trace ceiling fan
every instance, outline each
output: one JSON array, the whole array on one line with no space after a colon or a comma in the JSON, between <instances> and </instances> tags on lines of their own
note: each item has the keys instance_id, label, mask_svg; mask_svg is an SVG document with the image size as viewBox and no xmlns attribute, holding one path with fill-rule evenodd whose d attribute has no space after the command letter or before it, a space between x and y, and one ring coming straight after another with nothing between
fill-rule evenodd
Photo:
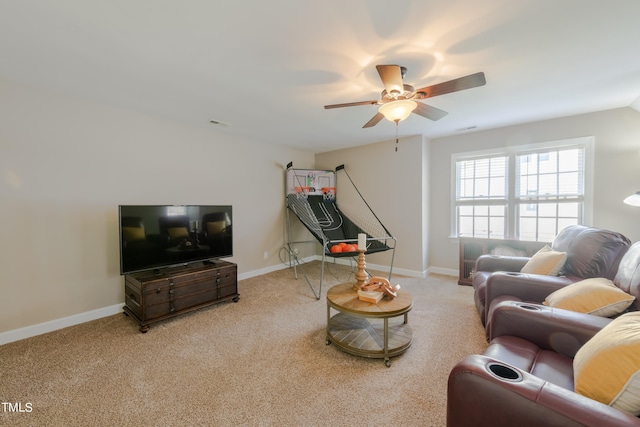
<instances>
[{"instance_id":1,"label":"ceiling fan","mask_svg":"<svg viewBox=\"0 0 640 427\"><path fill-rule=\"evenodd\" d=\"M363 101L329 105L325 105L324 109L329 109L365 105L379 105L379 112L362 127L364 128L373 127L384 118L397 123L413 113L435 121L447 116L447 112L417 101L415 101L480 86L486 83L484 73L480 72L415 90L413 86L402 83L407 70L406 67L395 65L377 65L376 68L385 87L381 94L381 100Z\"/></svg>"}]
</instances>

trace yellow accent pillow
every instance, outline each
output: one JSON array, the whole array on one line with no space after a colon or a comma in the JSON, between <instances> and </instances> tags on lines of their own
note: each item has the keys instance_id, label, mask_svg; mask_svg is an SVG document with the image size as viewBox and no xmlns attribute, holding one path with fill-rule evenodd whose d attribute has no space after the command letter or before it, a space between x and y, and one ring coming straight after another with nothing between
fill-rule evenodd
<instances>
[{"instance_id":1,"label":"yellow accent pillow","mask_svg":"<svg viewBox=\"0 0 640 427\"><path fill-rule=\"evenodd\" d=\"M626 293L614 285L611 280L604 278L591 278L574 283L558 290L549 295L542 304L552 307L560 308L583 313L606 317L610 317L621 313L629 307L633 302L635 297Z\"/></svg>"},{"instance_id":2,"label":"yellow accent pillow","mask_svg":"<svg viewBox=\"0 0 640 427\"><path fill-rule=\"evenodd\" d=\"M145 240L145 233L144 226L136 227L132 227L122 226L122 232L123 238L125 242L130 242L136 240Z\"/></svg>"},{"instance_id":3,"label":"yellow accent pillow","mask_svg":"<svg viewBox=\"0 0 640 427\"><path fill-rule=\"evenodd\" d=\"M168 227L167 231L171 239L173 239L185 237L189 237L189 235L188 231L186 227Z\"/></svg>"},{"instance_id":4,"label":"yellow accent pillow","mask_svg":"<svg viewBox=\"0 0 640 427\"><path fill-rule=\"evenodd\" d=\"M546 245L538 251L525 265L521 270L522 273L547 275L556 276L560 271L566 262L567 254L564 252L553 251L548 245Z\"/></svg>"},{"instance_id":5,"label":"yellow accent pillow","mask_svg":"<svg viewBox=\"0 0 640 427\"><path fill-rule=\"evenodd\" d=\"M224 229L226 225L226 223L223 219L222 221L218 221L210 222L207 223L207 233L213 235L221 233Z\"/></svg>"},{"instance_id":6,"label":"yellow accent pillow","mask_svg":"<svg viewBox=\"0 0 640 427\"><path fill-rule=\"evenodd\" d=\"M636 416L640 415L640 312L631 312L618 317L602 329L581 347L576 354L573 363L575 392L613 407L630 413Z\"/></svg>"}]
</instances>

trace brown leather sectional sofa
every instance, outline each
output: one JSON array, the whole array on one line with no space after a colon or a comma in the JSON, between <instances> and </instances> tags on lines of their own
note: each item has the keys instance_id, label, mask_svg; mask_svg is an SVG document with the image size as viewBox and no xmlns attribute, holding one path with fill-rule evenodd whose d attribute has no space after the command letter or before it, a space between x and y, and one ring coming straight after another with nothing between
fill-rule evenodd
<instances>
[{"instance_id":1,"label":"brown leather sectional sofa","mask_svg":"<svg viewBox=\"0 0 640 427\"><path fill-rule=\"evenodd\" d=\"M553 250L567 253L567 258L562 271L558 276L551 276L519 273L523 266L530 260L526 257L518 257L483 255L476 260L476 271L473 278L474 297L477 311L484 326L487 322L487 314L493 300L503 295L521 295L523 300L542 302L547 295L560 288L584 279L599 277L613 279L618 269L619 262L630 246L630 240L620 233L586 226L577 225L564 228L554 240L551 246Z\"/></svg>"},{"instance_id":2,"label":"brown leather sectional sofa","mask_svg":"<svg viewBox=\"0 0 640 427\"><path fill-rule=\"evenodd\" d=\"M629 240L618 233L579 226L563 230L553 242L553 248L569 253L562 276L546 276L479 270L484 266L505 268L509 266L517 272L527 260L509 259L513 257L481 257L478 261L474 282L478 312L486 328L489 345L483 355L470 355L458 363L450 373L448 386L447 427L516 426L640 426L640 419L630 413L599 402L574 391L574 358L579 349L614 319L541 305L549 294L569 284L591 277L608 277L620 289L636 298L628 310L640 310L640 242L629 247Z\"/></svg>"}]
</instances>

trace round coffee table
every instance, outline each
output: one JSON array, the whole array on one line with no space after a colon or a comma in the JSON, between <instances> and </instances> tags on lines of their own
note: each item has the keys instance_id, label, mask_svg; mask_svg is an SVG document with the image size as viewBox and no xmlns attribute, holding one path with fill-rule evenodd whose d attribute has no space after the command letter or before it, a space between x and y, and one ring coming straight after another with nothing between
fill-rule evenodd
<instances>
[{"instance_id":1,"label":"round coffee table","mask_svg":"<svg viewBox=\"0 0 640 427\"><path fill-rule=\"evenodd\" d=\"M390 367L390 357L401 354L410 347L412 340L412 331L408 323L408 313L412 307L412 297L407 291L400 289L396 298L392 299L384 298L375 304L359 300L357 292L353 289L355 282L349 282L334 286L327 291L327 330L326 345L333 343L341 350L354 355L372 358L384 358L385 366ZM404 317L398 321L391 320L400 316ZM330 316L332 308L338 313Z\"/></svg>"}]
</instances>

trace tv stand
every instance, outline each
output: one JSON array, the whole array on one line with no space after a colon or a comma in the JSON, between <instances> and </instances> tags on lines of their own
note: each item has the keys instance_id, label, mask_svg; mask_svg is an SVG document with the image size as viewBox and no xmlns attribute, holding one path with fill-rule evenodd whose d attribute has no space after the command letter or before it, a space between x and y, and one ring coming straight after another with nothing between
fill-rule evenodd
<instances>
[{"instance_id":1,"label":"tv stand","mask_svg":"<svg viewBox=\"0 0 640 427\"><path fill-rule=\"evenodd\" d=\"M141 333L147 332L151 324L195 310L225 301L231 300L236 302L240 299L237 290L237 265L226 261L217 262L168 268L160 271L151 271L135 273L125 275L125 300L124 313L136 320L139 324Z\"/></svg>"}]
</instances>

